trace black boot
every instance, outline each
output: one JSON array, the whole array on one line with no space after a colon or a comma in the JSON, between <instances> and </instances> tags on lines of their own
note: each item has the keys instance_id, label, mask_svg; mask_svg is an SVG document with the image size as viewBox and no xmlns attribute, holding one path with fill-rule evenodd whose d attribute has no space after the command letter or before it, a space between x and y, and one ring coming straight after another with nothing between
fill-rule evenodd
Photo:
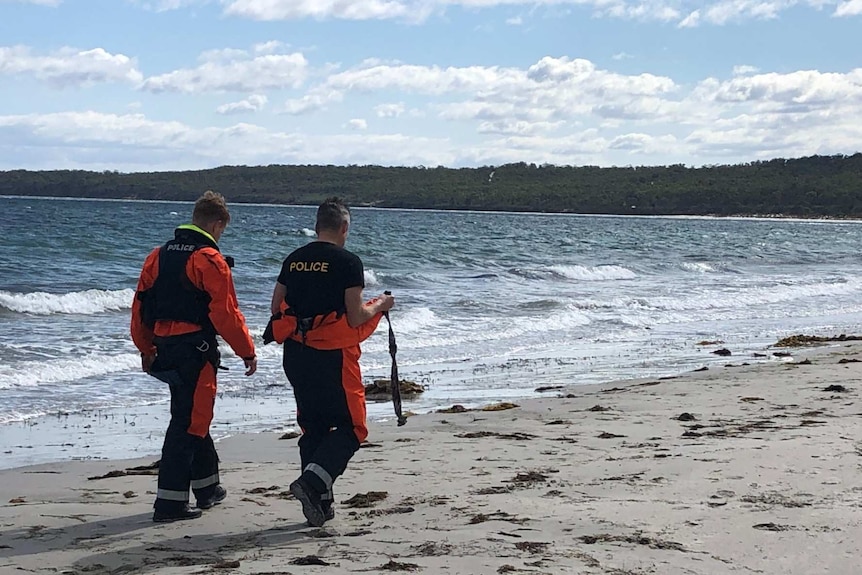
<instances>
[{"instance_id":1,"label":"black boot","mask_svg":"<svg viewBox=\"0 0 862 575\"><path fill-rule=\"evenodd\" d=\"M209 509L222 502L227 497L227 490L217 484L211 496L197 500L197 507L200 509L205 510Z\"/></svg>"},{"instance_id":2,"label":"black boot","mask_svg":"<svg viewBox=\"0 0 862 575\"><path fill-rule=\"evenodd\" d=\"M316 527L321 527L324 523L326 519L322 506L320 494L313 489L304 479L301 477L289 485L290 491L302 505L303 514L311 526Z\"/></svg>"},{"instance_id":3,"label":"black boot","mask_svg":"<svg viewBox=\"0 0 862 575\"><path fill-rule=\"evenodd\" d=\"M200 509L191 509L187 503L184 506L175 510L165 511L156 510L153 515L153 521L157 523L167 523L180 520L195 519L201 517L202 513Z\"/></svg>"}]
</instances>

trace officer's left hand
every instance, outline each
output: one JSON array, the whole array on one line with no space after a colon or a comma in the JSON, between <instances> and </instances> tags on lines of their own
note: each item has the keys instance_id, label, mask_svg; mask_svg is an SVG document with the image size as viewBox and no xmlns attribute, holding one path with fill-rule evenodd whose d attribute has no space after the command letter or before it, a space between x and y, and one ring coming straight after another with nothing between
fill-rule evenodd
<instances>
[{"instance_id":1,"label":"officer's left hand","mask_svg":"<svg viewBox=\"0 0 862 575\"><path fill-rule=\"evenodd\" d=\"M257 369L257 357L253 357L249 359L243 359L245 366L248 369L245 373L246 376L249 376L255 373Z\"/></svg>"}]
</instances>

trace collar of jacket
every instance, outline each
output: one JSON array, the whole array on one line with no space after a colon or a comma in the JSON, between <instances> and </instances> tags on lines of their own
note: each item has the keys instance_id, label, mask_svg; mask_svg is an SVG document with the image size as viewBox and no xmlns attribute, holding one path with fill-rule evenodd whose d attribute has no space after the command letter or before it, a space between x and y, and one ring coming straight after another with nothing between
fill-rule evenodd
<instances>
[{"instance_id":1,"label":"collar of jacket","mask_svg":"<svg viewBox=\"0 0 862 575\"><path fill-rule=\"evenodd\" d=\"M184 224L177 227L177 229L182 229L194 231L203 235L215 244L217 244L216 240L214 239L212 235L199 227L193 224Z\"/></svg>"}]
</instances>

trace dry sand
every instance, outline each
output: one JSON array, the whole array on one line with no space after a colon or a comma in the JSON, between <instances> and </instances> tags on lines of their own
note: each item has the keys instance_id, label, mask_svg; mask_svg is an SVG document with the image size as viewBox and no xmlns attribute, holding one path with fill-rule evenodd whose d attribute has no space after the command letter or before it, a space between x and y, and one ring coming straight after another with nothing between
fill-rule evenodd
<instances>
[{"instance_id":1,"label":"dry sand","mask_svg":"<svg viewBox=\"0 0 862 575\"><path fill-rule=\"evenodd\" d=\"M413 416L404 428L387 421L372 426L370 438L337 485L337 516L322 529L306 528L298 503L287 496L287 485L299 473L296 439L280 440L278 434L243 435L220 442L223 483L230 493L226 501L197 520L156 526L151 521L155 476L127 474L99 479L87 479L155 461L72 462L0 471L0 573L105 574L137 573L264 574L314 574L406 572L460 574L528 573L629 574L854 574L862 572L862 499L859 395L862 385L862 347L842 344L809 356L811 363L772 360L753 365L728 367L673 378L551 390L545 398L520 401L514 409ZM845 390L825 391L834 384Z\"/></svg>"}]
</instances>

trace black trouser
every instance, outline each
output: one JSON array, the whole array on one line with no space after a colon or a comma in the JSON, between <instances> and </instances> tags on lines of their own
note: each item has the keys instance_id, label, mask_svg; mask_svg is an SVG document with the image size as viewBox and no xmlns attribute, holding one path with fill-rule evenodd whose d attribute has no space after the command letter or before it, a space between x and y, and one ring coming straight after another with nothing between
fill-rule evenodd
<instances>
[{"instance_id":1,"label":"black trouser","mask_svg":"<svg viewBox=\"0 0 862 575\"><path fill-rule=\"evenodd\" d=\"M218 458L212 437L209 433L209 425L212 419L215 396L215 375L218 362L218 353L216 340L193 334L192 336L178 336L156 339L158 354L151 374L169 384L171 395L171 419L165 436L159 468L157 497L154 506L157 511L170 513L182 508L188 503L190 487L198 501L212 496L219 481Z\"/></svg>"},{"instance_id":2,"label":"black trouser","mask_svg":"<svg viewBox=\"0 0 862 575\"><path fill-rule=\"evenodd\" d=\"M293 388L297 407L297 421L303 432L299 442L303 478L321 494L325 506L332 502L332 486L336 478L343 474L350 460L359 447L360 443L354 431L353 422L342 380L343 350L318 350L288 339L284 344L284 371Z\"/></svg>"}]
</instances>

